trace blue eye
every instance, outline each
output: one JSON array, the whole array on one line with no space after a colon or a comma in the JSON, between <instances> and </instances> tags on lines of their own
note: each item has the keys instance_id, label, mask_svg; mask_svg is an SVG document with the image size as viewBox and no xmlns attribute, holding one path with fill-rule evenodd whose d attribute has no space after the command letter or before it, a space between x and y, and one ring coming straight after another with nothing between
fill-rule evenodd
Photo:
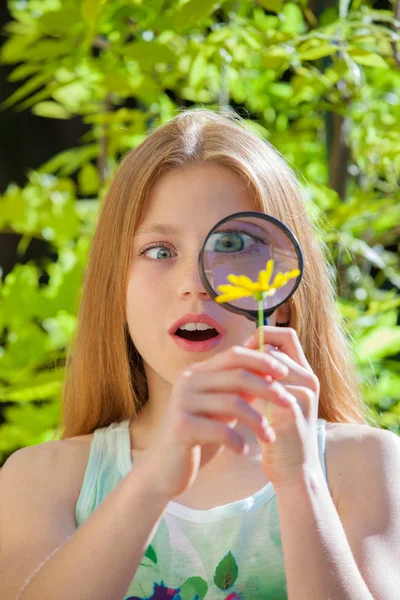
<instances>
[{"instance_id":1,"label":"blue eye","mask_svg":"<svg viewBox=\"0 0 400 600\"><path fill-rule=\"evenodd\" d=\"M159 252L156 253L156 257L149 257L148 254L149 251L152 250L162 249L163 251L172 252L168 247L158 244L159 245L155 245L146 247L140 251L139 255L140 257L141 255L144 260L156 260L156 261L161 258L163 259L166 258L170 258L167 256L160 256Z\"/></svg>"},{"instance_id":2,"label":"blue eye","mask_svg":"<svg viewBox=\"0 0 400 600\"><path fill-rule=\"evenodd\" d=\"M206 244L205 250L218 253L224 252L233 254L237 253L241 255L246 254L258 254L260 249L258 243L265 244L264 240L258 237L239 230L224 230L211 235Z\"/></svg>"}]
</instances>

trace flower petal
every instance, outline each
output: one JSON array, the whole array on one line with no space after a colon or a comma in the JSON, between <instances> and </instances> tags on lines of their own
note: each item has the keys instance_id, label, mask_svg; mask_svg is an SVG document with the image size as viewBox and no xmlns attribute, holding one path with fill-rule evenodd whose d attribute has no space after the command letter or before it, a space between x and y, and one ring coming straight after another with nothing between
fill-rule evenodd
<instances>
[{"instance_id":1,"label":"flower petal","mask_svg":"<svg viewBox=\"0 0 400 600\"><path fill-rule=\"evenodd\" d=\"M262 270L259 272L259 276L258 280L262 290L267 290L269 286L269 279L270 279L266 271Z\"/></svg>"},{"instance_id":2,"label":"flower petal","mask_svg":"<svg viewBox=\"0 0 400 600\"><path fill-rule=\"evenodd\" d=\"M222 294L216 297L215 300L218 303L229 302L233 300L239 299L243 297L247 297L252 295L253 294L249 291L242 288L233 288L232 286L232 291L228 291L224 294Z\"/></svg>"},{"instance_id":3,"label":"flower petal","mask_svg":"<svg viewBox=\"0 0 400 600\"><path fill-rule=\"evenodd\" d=\"M229 281L235 285L243 287L249 289L249 290L258 289L258 285L257 282L253 282L249 277L242 275L243 276L238 276L231 274L227 276L228 281Z\"/></svg>"},{"instance_id":4,"label":"flower petal","mask_svg":"<svg viewBox=\"0 0 400 600\"><path fill-rule=\"evenodd\" d=\"M269 284L273 271L274 265L274 261L273 259L269 259L266 264L266 267L265 272L268 279L268 284Z\"/></svg>"},{"instance_id":5,"label":"flower petal","mask_svg":"<svg viewBox=\"0 0 400 600\"><path fill-rule=\"evenodd\" d=\"M225 294L230 295L234 295L239 297L246 296L250 296L252 292L244 287L231 285L227 284L229 285L224 285L218 286L219 291L223 292Z\"/></svg>"},{"instance_id":6,"label":"flower petal","mask_svg":"<svg viewBox=\"0 0 400 600\"><path fill-rule=\"evenodd\" d=\"M234 289L236 289L236 286L233 286L229 284L222 284L217 286L217 290L222 293L228 293Z\"/></svg>"}]
</instances>

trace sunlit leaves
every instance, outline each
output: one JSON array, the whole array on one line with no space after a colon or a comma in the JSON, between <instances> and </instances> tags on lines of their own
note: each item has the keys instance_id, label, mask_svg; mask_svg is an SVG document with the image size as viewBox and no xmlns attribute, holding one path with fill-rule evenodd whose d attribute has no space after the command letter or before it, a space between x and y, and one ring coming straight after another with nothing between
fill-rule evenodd
<instances>
[{"instance_id":1,"label":"sunlit leaves","mask_svg":"<svg viewBox=\"0 0 400 600\"><path fill-rule=\"evenodd\" d=\"M372 331L359 340L355 348L358 359L361 362L365 362L382 358L388 356L392 356L400 352L400 327L384 328L382 327Z\"/></svg>"},{"instance_id":2,"label":"sunlit leaves","mask_svg":"<svg viewBox=\"0 0 400 600\"><path fill-rule=\"evenodd\" d=\"M355 47L347 47L346 51L357 63L365 66L387 68L388 64L386 62L383 57L376 53L365 50L361 48Z\"/></svg>"},{"instance_id":3,"label":"sunlit leaves","mask_svg":"<svg viewBox=\"0 0 400 600\"><path fill-rule=\"evenodd\" d=\"M44 101L37 104L32 108L32 112L38 116L49 118L58 119L67 119L71 117L71 113L68 112L64 107L59 104L55 102L49 101Z\"/></svg>"}]
</instances>

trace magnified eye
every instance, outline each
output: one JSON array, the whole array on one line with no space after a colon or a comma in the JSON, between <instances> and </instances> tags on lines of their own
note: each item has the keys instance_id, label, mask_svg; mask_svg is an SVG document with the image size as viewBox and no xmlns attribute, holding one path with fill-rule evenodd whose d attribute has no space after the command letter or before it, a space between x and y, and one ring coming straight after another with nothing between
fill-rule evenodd
<instances>
[{"instance_id":1,"label":"magnified eye","mask_svg":"<svg viewBox=\"0 0 400 600\"><path fill-rule=\"evenodd\" d=\"M261 239L252 236L244 232L235 230L233 231L223 231L212 234L207 241L205 248L208 251L233 253L245 250L256 243L262 241Z\"/></svg>"}]
</instances>

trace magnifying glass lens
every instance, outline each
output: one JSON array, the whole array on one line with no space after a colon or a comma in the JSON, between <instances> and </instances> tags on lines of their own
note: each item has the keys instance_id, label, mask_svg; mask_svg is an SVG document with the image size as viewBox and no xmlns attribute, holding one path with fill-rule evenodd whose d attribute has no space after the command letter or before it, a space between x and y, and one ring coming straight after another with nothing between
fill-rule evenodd
<instances>
[{"instance_id":1,"label":"magnifying glass lens","mask_svg":"<svg viewBox=\"0 0 400 600\"><path fill-rule=\"evenodd\" d=\"M301 253L293 234L279 221L275 219L266 220L264 215L251 217L242 216L224 220L210 231L203 246L202 255L202 264L205 276L210 286L216 295L223 293L217 287L229 284L228 275L244 276L252 282L257 282L261 270L265 271L269 260L273 259L273 269L269 283L273 282L277 273L285 273L297 269L301 270ZM263 308L271 311L290 297L298 285L300 277L294 277L272 294L263 299ZM253 311L257 309L257 301L250 295L229 301L229 304L240 309Z\"/></svg>"}]
</instances>

